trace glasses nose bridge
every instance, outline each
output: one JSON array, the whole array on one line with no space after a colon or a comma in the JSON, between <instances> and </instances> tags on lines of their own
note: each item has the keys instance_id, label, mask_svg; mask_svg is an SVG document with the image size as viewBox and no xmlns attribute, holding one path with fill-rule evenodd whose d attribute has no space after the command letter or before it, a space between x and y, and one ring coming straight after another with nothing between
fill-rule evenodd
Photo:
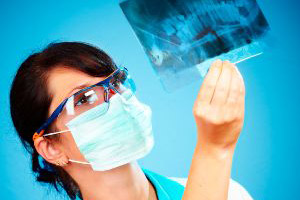
<instances>
[{"instance_id":1,"label":"glasses nose bridge","mask_svg":"<svg viewBox=\"0 0 300 200\"><path fill-rule=\"evenodd\" d=\"M115 90L115 89L111 87L108 87L104 89L104 98L105 102L109 102L109 99L118 92L116 91Z\"/></svg>"},{"instance_id":2,"label":"glasses nose bridge","mask_svg":"<svg viewBox=\"0 0 300 200\"><path fill-rule=\"evenodd\" d=\"M109 98L108 99L109 93L109 85L103 85L104 89L104 101L107 102L108 102Z\"/></svg>"}]
</instances>

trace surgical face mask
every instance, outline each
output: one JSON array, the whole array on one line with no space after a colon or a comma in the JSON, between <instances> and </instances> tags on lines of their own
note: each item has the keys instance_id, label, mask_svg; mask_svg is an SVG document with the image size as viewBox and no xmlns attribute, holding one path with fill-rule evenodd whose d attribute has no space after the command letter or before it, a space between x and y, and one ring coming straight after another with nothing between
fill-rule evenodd
<instances>
[{"instance_id":1,"label":"surgical face mask","mask_svg":"<svg viewBox=\"0 0 300 200\"><path fill-rule=\"evenodd\" d=\"M91 164L94 171L105 171L128 163L143 157L150 152L154 144L153 133L152 135L151 111L150 107L138 101L135 95L125 99L126 93L122 94L123 95L116 93L110 98L109 107L105 114L102 114L103 110L107 109L105 103L99 105L79 115L67 123L66 125L69 129L80 151L84 156L88 163L70 159L70 161L85 164Z\"/></svg>"}]
</instances>

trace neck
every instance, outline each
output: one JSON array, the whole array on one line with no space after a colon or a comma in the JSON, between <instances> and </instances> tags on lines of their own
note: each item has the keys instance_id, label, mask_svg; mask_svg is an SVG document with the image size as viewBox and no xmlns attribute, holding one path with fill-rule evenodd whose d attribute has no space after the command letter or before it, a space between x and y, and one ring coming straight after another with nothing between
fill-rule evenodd
<instances>
[{"instance_id":1,"label":"neck","mask_svg":"<svg viewBox=\"0 0 300 200\"><path fill-rule=\"evenodd\" d=\"M85 200L157 200L155 190L151 183L150 183L141 169L136 162L134 162L106 171L93 171L92 169L80 170L80 173L78 173L79 170L74 169L74 173L70 172L70 174L75 180L78 184L83 198Z\"/></svg>"}]
</instances>

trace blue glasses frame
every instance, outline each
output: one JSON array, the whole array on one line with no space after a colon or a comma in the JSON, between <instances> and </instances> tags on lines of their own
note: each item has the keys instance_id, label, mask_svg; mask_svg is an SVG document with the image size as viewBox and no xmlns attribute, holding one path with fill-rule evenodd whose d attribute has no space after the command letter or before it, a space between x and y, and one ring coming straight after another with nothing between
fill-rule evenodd
<instances>
[{"instance_id":1,"label":"blue glasses frame","mask_svg":"<svg viewBox=\"0 0 300 200\"><path fill-rule=\"evenodd\" d=\"M62 102L54 111L42 126L35 132L33 136L33 140L34 140L43 135L45 130L59 115L62 111L69 98L73 96L77 95L85 91L97 86L103 86L105 89L106 93L107 93L107 89L112 89L116 92L119 92L115 90L114 89L110 84L110 81L114 76L117 73L121 71L125 71L127 75L127 80L128 78L130 79L127 68L123 67L122 68L118 68L113 72L109 75L103 80L95 84L85 88L79 91L64 99ZM105 101L108 101L107 96L107 94L105 96ZM135 91L135 86L133 82L134 88L133 88Z\"/></svg>"}]
</instances>

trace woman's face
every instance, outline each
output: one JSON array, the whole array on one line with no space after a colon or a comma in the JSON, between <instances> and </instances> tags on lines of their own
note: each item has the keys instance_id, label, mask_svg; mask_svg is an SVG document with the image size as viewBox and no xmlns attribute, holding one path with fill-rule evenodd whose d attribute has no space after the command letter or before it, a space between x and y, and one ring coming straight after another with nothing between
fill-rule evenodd
<instances>
[{"instance_id":1,"label":"woman's face","mask_svg":"<svg viewBox=\"0 0 300 200\"><path fill-rule=\"evenodd\" d=\"M104 77L94 77L84 73L76 70L63 67L56 67L50 72L48 80L48 89L52 97L52 101L49 110L48 116L50 116L52 112L56 109L63 100L68 97L80 90L94 84L106 78ZM81 161L86 161L84 157L80 152L72 136L72 132L65 132L60 134L59 139L54 145L58 148L70 159ZM68 130L68 126L65 126L65 122L59 118L53 124L57 131L61 131Z\"/></svg>"}]
</instances>

